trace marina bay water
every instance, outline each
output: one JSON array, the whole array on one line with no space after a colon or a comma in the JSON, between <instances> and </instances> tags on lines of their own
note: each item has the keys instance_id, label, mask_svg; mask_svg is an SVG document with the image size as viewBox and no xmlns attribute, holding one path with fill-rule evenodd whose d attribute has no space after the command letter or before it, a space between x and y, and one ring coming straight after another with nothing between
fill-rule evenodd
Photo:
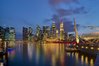
<instances>
[{"instance_id":1,"label":"marina bay water","mask_svg":"<svg viewBox=\"0 0 99 66\"><path fill-rule=\"evenodd\" d=\"M67 52L65 49L66 45L65 47L65 44L59 44L47 43L43 44L37 43L26 42L22 43L17 42L16 44L15 42L15 46L14 49L10 50L8 53L8 66L94 66L95 61L96 57L97 56L89 55L84 53L78 52Z\"/></svg>"}]
</instances>

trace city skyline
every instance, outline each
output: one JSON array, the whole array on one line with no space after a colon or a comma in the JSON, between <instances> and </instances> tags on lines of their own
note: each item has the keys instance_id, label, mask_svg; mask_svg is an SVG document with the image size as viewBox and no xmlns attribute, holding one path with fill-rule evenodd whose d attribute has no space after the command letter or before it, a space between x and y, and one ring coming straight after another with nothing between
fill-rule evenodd
<instances>
[{"instance_id":1,"label":"city skyline","mask_svg":"<svg viewBox=\"0 0 99 66\"><path fill-rule=\"evenodd\" d=\"M98 22L99 8L98 10L99 3L98 5L99 0L86 0L88 1L84 0L41 0L43 1L35 0L29 0L31 1L23 0L25 1L21 0L22 1L18 0L8 0L10 1L4 0L6 1L1 0L0 3L0 11L1 9L0 14L1 14L0 17L0 26L10 26L15 27L18 33L20 33L20 32L24 26L31 27L34 29L36 29L36 25L40 25L41 26L46 25L51 26L51 25L53 21L57 24L62 21L66 24L64 26L70 25L69 26L65 28L71 29L72 28L73 30L73 18L77 19L76 20L76 24L77 23L79 27L78 28L79 30L78 31L79 33L90 32L97 32L99 31L98 28L97 29L95 28L98 27ZM72 32L71 30L70 32Z\"/></svg>"}]
</instances>

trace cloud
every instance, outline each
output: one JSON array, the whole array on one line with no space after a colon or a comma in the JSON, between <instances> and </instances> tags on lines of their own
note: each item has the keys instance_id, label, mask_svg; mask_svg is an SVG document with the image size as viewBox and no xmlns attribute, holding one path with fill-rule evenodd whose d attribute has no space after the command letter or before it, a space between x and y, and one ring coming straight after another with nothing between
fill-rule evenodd
<instances>
[{"instance_id":1,"label":"cloud","mask_svg":"<svg viewBox=\"0 0 99 66\"><path fill-rule=\"evenodd\" d=\"M74 24L73 20L66 18L69 16L75 15L78 14L84 14L88 13L83 5L80 5L80 0L49 0L50 7L51 5L52 7L55 11L54 10L55 14L53 14L51 18L45 20L45 22L53 22L53 20L56 24L56 26L59 30L60 24L60 22L64 22L64 30L67 32L74 32ZM76 24L78 29L79 26L80 28L80 24ZM71 7L64 7L64 5L67 6L67 5ZM73 4L73 6L70 5ZM79 4L78 5L78 3L79 3ZM61 4L61 5L60 6L60 4ZM62 6L62 4L63 4L63 5Z\"/></svg>"},{"instance_id":2,"label":"cloud","mask_svg":"<svg viewBox=\"0 0 99 66\"><path fill-rule=\"evenodd\" d=\"M91 26L81 26L86 29L86 28L92 30L99 30L99 26L95 26L89 25Z\"/></svg>"},{"instance_id":3,"label":"cloud","mask_svg":"<svg viewBox=\"0 0 99 66\"><path fill-rule=\"evenodd\" d=\"M56 10L58 14L58 15L62 16L66 16L76 14L86 14L88 12L86 11L85 10L85 6L84 8L83 6L78 8L72 9L58 9Z\"/></svg>"},{"instance_id":4,"label":"cloud","mask_svg":"<svg viewBox=\"0 0 99 66\"><path fill-rule=\"evenodd\" d=\"M51 18L47 19L44 20L45 23L55 21L55 22L59 22L60 21L60 17L58 15L54 14Z\"/></svg>"},{"instance_id":5,"label":"cloud","mask_svg":"<svg viewBox=\"0 0 99 66\"><path fill-rule=\"evenodd\" d=\"M58 14L59 16L62 17L62 16L69 16L69 15L74 15L74 14L85 14L89 12L87 12L84 6L80 5L80 0L49 0L49 3L52 6L53 10L55 10L56 13ZM63 5L61 6L59 5L60 3L64 4L65 6L67 6L67 5L71 7L65 7ZM72 7L71 4L73 4L73 3L78 3L79 2L79 5L78 4L75 4ZM55 5L54 7L53 5ZM77 6L79 6L78 8ZM61 7L61 8L60 8ZM64 8L63 8L64 7Z\"/></svg>"},{"instance_id":6,"label":"cloud","mask_svg":"<svg viewBox=\"0 0 99 66\"><path fill-rule=\"evenodd\" d=\"M49 4L52 5L56 5L60 3L74 3L72 2L77 3L80 1L78 0L49 0Z\"/></svg>"}]
</instances>

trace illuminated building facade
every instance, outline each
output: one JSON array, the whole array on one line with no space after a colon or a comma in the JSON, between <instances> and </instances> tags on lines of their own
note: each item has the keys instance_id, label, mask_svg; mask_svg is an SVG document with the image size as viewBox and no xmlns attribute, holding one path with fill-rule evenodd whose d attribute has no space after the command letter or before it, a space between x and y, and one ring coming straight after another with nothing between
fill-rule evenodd
<instances>
[{"instance_id":1,"label":"illuminated building facade","mask_svg":"<svg viewBox=\"0 0 99 66\"><path fill-rule=\"evenodd\" d=\"M37 40L37 41L42 40L43 40L43 31L44 31L46 30L42 30L40 26L38 25L36 28L36 38L33 38Z\"/></svg>"},{"instance_id":2,"label":"illuminated building facade","mask_svg":"<svg viewBox=\"0 0 99 66\"><path fill-rule=\"evenodd\" d=\"M59 32L60 31L56 30L56 37L58 40L59 36Z\"/></svg>"},{"instance_id":3,"label":"illuminated building facade","mask_svg":"<svg viewBox=\"0 0 99 66\"><path fill-rule=\"evenodd\" d=\"M15 41L15 28L13 27L5 27L7 28L0 27L0 37L2 40L9 41Z\"/></svg>"},{"instance_id":4,"label":"illuminated building facade","mask_svg":"<svg viewBox=\"0 0 99 66\"><path fill-rule=\"evenodd\" d=\"M32 34L33 30L30 26L28 29L28 40L31 41L32 41L32 36L33 38Z\"/></svg>"},{"instance_id":5,"label":"illuminated building facade","mask_svg":"<svg viewBox=\"0 0 99 66\"><path fill-rule=\"evenodd\" d=\"M36 27L36 34L37 40L39 40L41 35L41 29L39 25Z\"/></svg>"},{"instance_id":6,"label":"illuminated building facade","mask_svg":"<svg viewBox=\"0 0 99 66\"><path fill-rule=\"evenodd\" d=\"M61 22L60 25L60 40L64 40L64 29L63 22Z\"/></svg>"},{"instance_id":7,"label":"illuminated building facade","mask_svg":"<svg viewBox=\"0 0 99 66\"><path fill-rule=\"evenodd\" d=\"M50 27L48 26L43 26L43 33L44 37L48 38L49 36L50 38Z\"/></svg>"},{"instance_id":8,"label":"illuminated building facade","mask_svg":"<svg viewBox=\"0 0 99 66\"><path fill-rule=\"evenodd\" d=\"M56 36L56 27L55 22L53 22L51 28L51 37L55 38Z\"/></svg>"},{"instance_id":9,"label":"illuminated building facade","mask_svg":"<svg viewBox=\"0 0 99 66\"><path fill-rule=\"evenodd\" d=\"M39 24L36 28L36 36L39 37L41 28L40 28Z\"/></svg>"},{"instance_id":10,"label":"illuminated building facade","mask_svg":"<svg viewBox=\"0 0 99 66\"><path fill-rule=\"evenodd\" d=\"M13 27L9 27L9 40L14 41L15 41L15 28Z\"/></svg>"}]
</instances>

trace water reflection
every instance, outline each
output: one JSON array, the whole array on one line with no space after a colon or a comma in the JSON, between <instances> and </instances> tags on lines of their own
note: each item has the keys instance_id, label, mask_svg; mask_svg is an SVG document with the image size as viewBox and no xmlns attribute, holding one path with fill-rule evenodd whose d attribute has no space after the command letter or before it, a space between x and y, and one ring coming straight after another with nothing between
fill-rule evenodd
<instances>
[{"instance_id":1,"label":"water reflection","mask_svg":"<svg viewBox=\"0 0 99 66\"><path fill-rule=\"evenodd\" d=\"M32 61L33 53L33 44L29 43L28 44L28 56L30 61Z\"/></svg>"},{"instance_id":2,"label":"water reflection","mask_svg":"<svg viewBox=\"0 0 99 66\"><path fill-rule=\"evenodd\" d=\"M90 61L90 66L94 66L94 60L92 58Z\"/></svg>"},{"instance_id":3,"label":"water reflection","mask_svg":"<svg viewBox=\"0 0 99 66\"><path fill-rule=\"evenodd\" d=\"M63 44L50 44L52 43L48 44L38 44L40 43L36 44L28 43L24 42L26 43L20 44L21 43L16 44L16 45L15 49L11 52L9 54L9 60L10 58L9 62L9 66L94 66L95 57L93 56L84 55L83 53L75 52L66 52L65 49L65 45Z\"/></svg>"},{"instance_id":4,"label":"water reflection","mask_svg":"<svg viewBox=\"0 0 99 66\"><path fill-rule=\"evenodd\" d=\"M81 63L84 64L84 55L81 55Z\"/></svg>"}]
</instances>

